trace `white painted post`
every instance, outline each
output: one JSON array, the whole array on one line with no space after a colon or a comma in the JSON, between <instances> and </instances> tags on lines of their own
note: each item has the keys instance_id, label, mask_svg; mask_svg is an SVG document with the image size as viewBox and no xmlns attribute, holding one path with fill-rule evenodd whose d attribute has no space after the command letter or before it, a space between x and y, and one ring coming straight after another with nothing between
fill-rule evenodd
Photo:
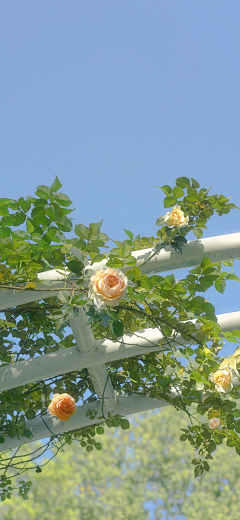
<instances>
[{"instance_id":1,"label":"white painted post","mask_svg":"<svg viewBox=\"0 0 240 520\"><path fill-rule=\"evenodd\" d=\"M95 390L100 400L102 400L102 405L103 415L107 415L108 411L112 411L115 405L114 394L114 390L111 382L109 378L108 372L104 364L102 364L94 368L87 368ZM83 308L79 308L77 316L69 320L69 322L76 340L79 352L83 354L92 354L96 351L95 340L91 327L87 324L87 320Z\"/></svg>"}]
</instances>

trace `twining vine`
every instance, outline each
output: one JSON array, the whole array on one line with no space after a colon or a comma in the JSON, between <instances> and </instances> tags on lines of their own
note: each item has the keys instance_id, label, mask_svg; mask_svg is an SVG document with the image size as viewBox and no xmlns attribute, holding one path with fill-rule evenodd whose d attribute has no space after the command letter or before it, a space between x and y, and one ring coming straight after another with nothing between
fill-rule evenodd
<instances>
[{"instance_id":1,"label":"twining vine","mask_svg":"<svg viewBox=\"0 0 240 520\"><path fill-rule=\"evenodd\" d=\"M17 201L5 198L0 199L0 296L13 289L17 292L32 290L48 292L49 297L38 301L5 309L0 322L0 358L2 367L62 349L67 349L75 345L74 335L67 332L68 322L80 308L84 309L96 339L119 339L126 333L135 334L137 344L138 333L150 327L160 329L162 352L145 354L112 362L106 366L116 394L139 394L166 400L177 410L184 410L189 417L189 427L181 433L181 441L188 440L197 452L193 462L196 477L209 470L209 465L218 444L224 442L240 456L240 410L238 403L240 392L238 365L240 358L239 349L226 359L221 359L220 352L225 339L237 343L240 338L240 330L223 333L218 325L214 307L203 295L212 286L223 294L227 280L240 281L231 269L233 265L232 261L213 263L206 257L179 282L173 275L145 275L143 266L163 248L170 246L181 255L187 241L186 237L191 230L199 240L208 221L214 213L220 216L237 207L224 195L210 195L210 190L201 188L197 180L179 177L174 188L165 185L160 188L164 193L165 214L157 219L158 230L155 237L134 237L130 230L125 230L127 238L123 242L114 241L115 248L109 249L109 237L101 231L102 222L88 225L76 224L73 231L71 201L68 196L60 192L62 186L57 176L51 187L39 185L34 197L21 197ZM110 415L99 424L55 436L49 430L49 440L4 452L5 437L33 438L27 421L39 416L44 422L49 413L69 422L77 404L87 403L97 399L88 371L84 369L17 387L0 394L0 441L3 451L0 457L0 500L10 499L14 488L26 500L32 481L21 480L21 475L34 468L38 474L47 462L42 456L51 449L50 460L75 439L88 452L101 449L100 437L107 427L129 428L129 422L119 415ZM51 269L65 273L68 283L56 296L48 282L39 280L38 274ZM152 253L138 263L132 252L152 248ZM91 269L92 264L104 261L104 265L96 270ZM94 418L94 411L87 414Z\"/></svg>"}]
</instances>

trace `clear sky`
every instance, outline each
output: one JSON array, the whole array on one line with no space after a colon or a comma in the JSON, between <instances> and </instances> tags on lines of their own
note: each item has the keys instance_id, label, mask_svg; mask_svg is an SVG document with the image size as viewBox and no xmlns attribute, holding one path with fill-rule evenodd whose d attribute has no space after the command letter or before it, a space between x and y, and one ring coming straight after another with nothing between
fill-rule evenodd
<instances>
[{"instance_id":1,"label":"clear sky","mask_svg":"<svg viewBox=\"0 0 240 520\"><path fill-rule=\"evenodd\" d=\"M172 184L178 176L193 176L204 188L213 184L213 191L233 197L233 202L240 206L240 107L239 103L240 81L239 53L240 37L239 25L240 13L240 0L203 0L199 1L185 0L109 0L93 1L73 0L69 1L57 0L35 2L31 0L9 1L0 5L0 147L1 196L15 198L33 194L37 184L50 184L57 173L63 185L63 191L71 197L76 208L75 223L97 222L104 218L103 230L113 238L120 240L124 238L123 228L148 236L156 232L155 222L157 217L165 213L162 202L164 196L154 185ZM229 282L226 294L210 295L218 313L240 310L238 282ZM212 219L205 237L240 231L240 212L234 209L230 215ZM238 261L235 269L240 274Z\"/></svg>"}]
</instances>

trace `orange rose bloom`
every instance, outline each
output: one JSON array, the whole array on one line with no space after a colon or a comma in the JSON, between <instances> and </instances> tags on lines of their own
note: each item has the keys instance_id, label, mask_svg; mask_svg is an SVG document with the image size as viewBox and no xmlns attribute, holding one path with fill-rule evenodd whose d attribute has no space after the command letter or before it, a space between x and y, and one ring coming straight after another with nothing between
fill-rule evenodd
<instances>
[{"instance_id":1,"label":"orange rose bloom","mask_svg":"<svg viewBox=\"0 0 240 520\"><path fill-rule=\"evenodd\" d=\"M65 393L63 394L57 394L53 395L52 401L48 407L48 410L51 415L53 415L57 416L60 420L65 421L69 420L70 416L76 413L77 407L74 398L69 395L70 394Z\"/></svg>"},{"instance_id":2,"label":"orange rose bloom","mask_svg":"<svg viewBox=\"0 0 240 520\"><path fill-rule=\"evenodd\" d=\"M106 304L112 306L119 304L119 300L125 296L128 284L128 280L126 276L119 269L111 268L102 268L95 273L90 279L89 292L89 298L94 299L94 304L100 308L104 308Z\"/></svg>"}]
</instances>

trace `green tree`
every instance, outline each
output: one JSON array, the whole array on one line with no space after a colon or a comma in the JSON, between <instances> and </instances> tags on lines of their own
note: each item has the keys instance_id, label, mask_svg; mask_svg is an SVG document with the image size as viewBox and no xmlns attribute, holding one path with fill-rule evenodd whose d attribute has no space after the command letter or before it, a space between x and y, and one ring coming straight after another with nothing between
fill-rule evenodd
<instances>
[{"instance_id":1,"label":"green tree","mask_svg":"<svg viewBox=\"0 0 240 520\"><path fill-rule=\"evenodd\" d=\"M27 501L23 501L17 496L0 504L0 516L2 520L144 520L150 519L148 504L154 511L154 520L178 518L180 514L188 520L199 520L199 518L221 520L234 520L238 518L239 506L238 493L240 482L240 465L235 450L224 445L218 446L215 458L211 466L211 472L194 479L190 462L193 455L193 448L187 443L182 443L179 439L179 428L186 428L187 421L183 412L177 412L169 406L157 413L148 412L134 417L131 430L127 432L119 429L110 429L101 439L104 449L87 454L76 441L68 445L60 455L44 467L42 472L30 474L33 484Z\"/></svg>"}]
</instances>

